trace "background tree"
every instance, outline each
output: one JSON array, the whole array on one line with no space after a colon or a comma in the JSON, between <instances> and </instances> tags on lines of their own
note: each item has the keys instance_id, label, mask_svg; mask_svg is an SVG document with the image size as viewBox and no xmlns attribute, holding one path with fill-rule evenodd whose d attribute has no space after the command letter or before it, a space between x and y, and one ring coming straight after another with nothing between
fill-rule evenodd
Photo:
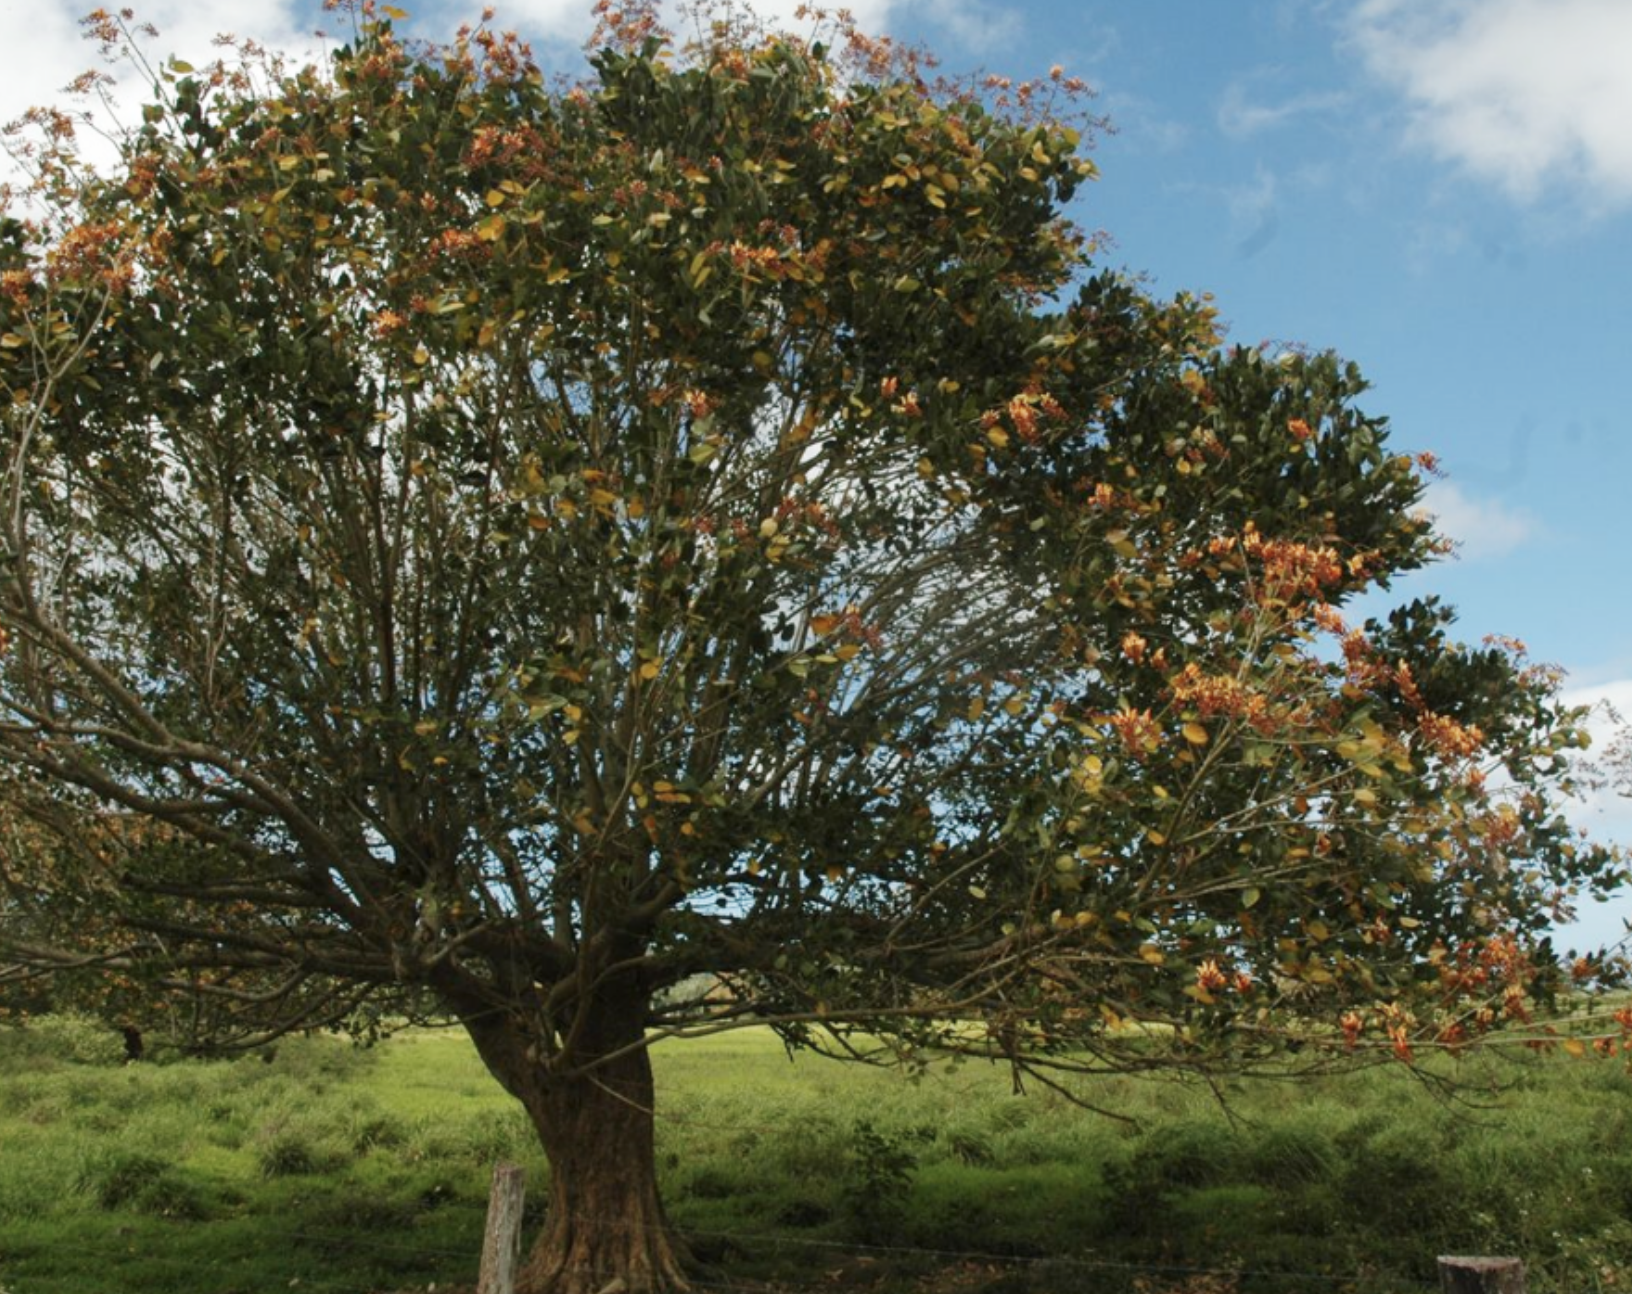
<instances>
[{"instance_id":1,"label":"background tree","mask_svg":"<svg viewBox=\"0 0 1632 1294\"><path fill-rule=\"evenodd\" d=\"M836 49L719 26L674 51L641 13L615 14L588 83L553 90L515 39L479 29L416 53L368 11L326 70L173 63L105 179L76 164L66 119L46 113L0 283L0 371L8 436L0 559L0 740L11 814L51 842L7 857L14 892L89 894L73 951L13 938L18 964L90 958L157 999L208 1002L198 1024L237 1044L425 1001L456 1020L535 1124L552 1166L551 1205L526 1278L529 1291L677 1288L685 1275L655 1189L649 1044L662 1037L765 1021L792 1041L859 1057L951 1050L998 1058L1050 1085L1081 1069L1269 1064L1295 1029L1310 1060L1400 1056L1523 1016L1557 976L1540 936L1561 893L1612 880L1612 859L1571 839L1555 802L1580 736L1551 675L1510 645L1457 647L1432 601L1351 628L1339 608L1434 554L1417 469L1353 403L1364 382L1338 358L1221 348L1205 301L1158 299L1089 263L1090 245L1058 212L1094 170L1056 110L1075 86L932 87L912 56L840 29ZM657 996L702 973L730 988L693 1002ZM122 45L121 20L98 16L93 34Z\"/></svg>"}]
</instances>

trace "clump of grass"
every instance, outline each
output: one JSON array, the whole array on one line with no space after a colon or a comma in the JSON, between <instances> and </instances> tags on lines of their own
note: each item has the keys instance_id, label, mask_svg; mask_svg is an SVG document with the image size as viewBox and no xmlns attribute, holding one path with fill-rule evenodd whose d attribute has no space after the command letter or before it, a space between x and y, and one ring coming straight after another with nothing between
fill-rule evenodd
<instances>
[{"instance_id":1,"label":"clump of grass","mask_svg":"<svg viewBox=\"0 0 1632 1294\"><path fill-rule=\"evenodd\" d=\"M123 1210L150 1215L195 1221L209 1216L211 1209L207 1194L203 1187L175 1164L157 1155L132 1151L112 1151L93 1154L81 1167L76 1186L103 1211Z\"/></svg>"}]
</instances>

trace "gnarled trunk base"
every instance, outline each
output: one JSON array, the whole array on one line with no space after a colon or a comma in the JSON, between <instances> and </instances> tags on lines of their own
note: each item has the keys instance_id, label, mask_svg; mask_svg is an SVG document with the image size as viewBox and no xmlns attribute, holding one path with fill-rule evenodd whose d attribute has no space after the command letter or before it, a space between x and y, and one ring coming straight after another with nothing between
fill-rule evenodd
<instances>
[{"instance_id":1,"label":"gnarled trunk base","mask_svg":"<svg viewBox=\"0 0 1632 1294\"><path fill-rule=\"evenodd\" d=\"M641 1045L645 1000L602 993L595 1016L576 1041L576 1073L556 1074L527 1054L524 1037L490 1014L466 1019L466 1026L491 1071L525 1105L549 1160L551 1180L545 1224L518 1275L517 1294L669 1294L687 1289L684 1246L669 1227L658 1193L655 1160L652 1071L648 1054Z\"/></svg>"},{"instance_id":2,"label":"gnarled trunk base","mask_svg":"<svg viewBox=\"0 0 1632 1294\"><path fill-rule=\"evenodd\" d=\"M648 1053L641 1049L577 1078L546 1081L527 1103L551 1164L551 1189L545 1225L520 1275L519 1294L602 1294L609 1286L623 1294L655 1294L686 1289L683 1248L669 1228L657 1189L652 1109L653 1090Z\"/></svg>"}]
</instances>

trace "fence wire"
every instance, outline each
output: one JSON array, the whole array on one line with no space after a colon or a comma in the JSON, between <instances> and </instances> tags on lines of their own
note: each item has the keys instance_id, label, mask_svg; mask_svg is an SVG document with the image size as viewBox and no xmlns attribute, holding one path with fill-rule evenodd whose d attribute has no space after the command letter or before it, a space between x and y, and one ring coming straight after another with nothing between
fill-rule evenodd
<instances>
[{"instance_id":1,"label":"fence wire","mask_svg":"<svg viewBox=\"0 0 1632 1294\"><path fill-rule=\"evenodd\" d=\"M812 1265L822 1256L911 1262L919 1266L978 1266L999 1272L1045 1274L1051 1294L1094 1294L1095 1279L1115 1275L1126 1281L1213 1282L1223 1291L1247 1281L1303 1291L1365 1288L1378 1294L1427 1294L1438 1285L1359 1271L1347 1274L1255 1267L1246 1264L1210 1265L1102 1259L1079 1255L1018 1255L971 1249L865 1243L773 1232L673 1226L672 1232L683 1240L704 1240L733 1245L741 1252L769 1251L781 1255L804 1254ZM481 1234L473 1235L471 1245L457 1249L372 1235L354 1229L327 1231L279 1230L279 1240L326 1250L359 1250L400 1256L404 1267L451 1259L469 1268L459 1279L474 1282ZM188 1271L195 1278L175 1287L210 1294L227 1290L263 1294L260 1289L248 1290L226 1264L176 1255L142 1253L142 1264ZM783 1280L747 1281L706 1273L687 1277L692 1290L730 1294L791 1294L833 1285L832 1280L793 1282ZM320 1294L394 1294L373 1280L364 1285L348 1279L300 1276L286 1283L283 1288ZM600 1218L585 1214L574 1218L612 1230L658 1230L619 1218ZM0 1290L7 1294L33 1294L27 1286L6 1286L4 1266L0 1264ZM133 1257L128 1249L108 1260L109 1273L116 1272L120 1260ZM395 1294L435 1288L411 1282L397 1287Z\"/></svg>"}]
</instances>

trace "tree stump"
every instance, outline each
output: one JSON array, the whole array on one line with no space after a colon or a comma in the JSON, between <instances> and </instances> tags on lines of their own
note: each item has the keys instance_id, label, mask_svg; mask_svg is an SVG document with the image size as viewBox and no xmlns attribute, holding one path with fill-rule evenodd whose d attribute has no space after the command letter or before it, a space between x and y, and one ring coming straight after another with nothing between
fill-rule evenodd
<instances>
[{"instance_id":1,"label":"tree stump","mask_svg":"<svg viewBox=\"0 0 1632 1294\"><path fill-rule=\"evenodd\" d=\"M521 1232L525 1186L525 1170L519 1165L501 1161L495 1166L484 1234L477 1294L513 1294L521 1251Z\"/></svg>"},{"instance_id":2,"label":"tree stump","mask_svg":"<svg viewBox=\"0 0 1632 1294\"><path fill-rule=\"evenodd\" d=\"M1443 1256L1438 1259L1441 1294L1525 1294L1526 1284L1523 1262L1515 1257L1455 1257Z\"/></svg>"}]
</instances>

